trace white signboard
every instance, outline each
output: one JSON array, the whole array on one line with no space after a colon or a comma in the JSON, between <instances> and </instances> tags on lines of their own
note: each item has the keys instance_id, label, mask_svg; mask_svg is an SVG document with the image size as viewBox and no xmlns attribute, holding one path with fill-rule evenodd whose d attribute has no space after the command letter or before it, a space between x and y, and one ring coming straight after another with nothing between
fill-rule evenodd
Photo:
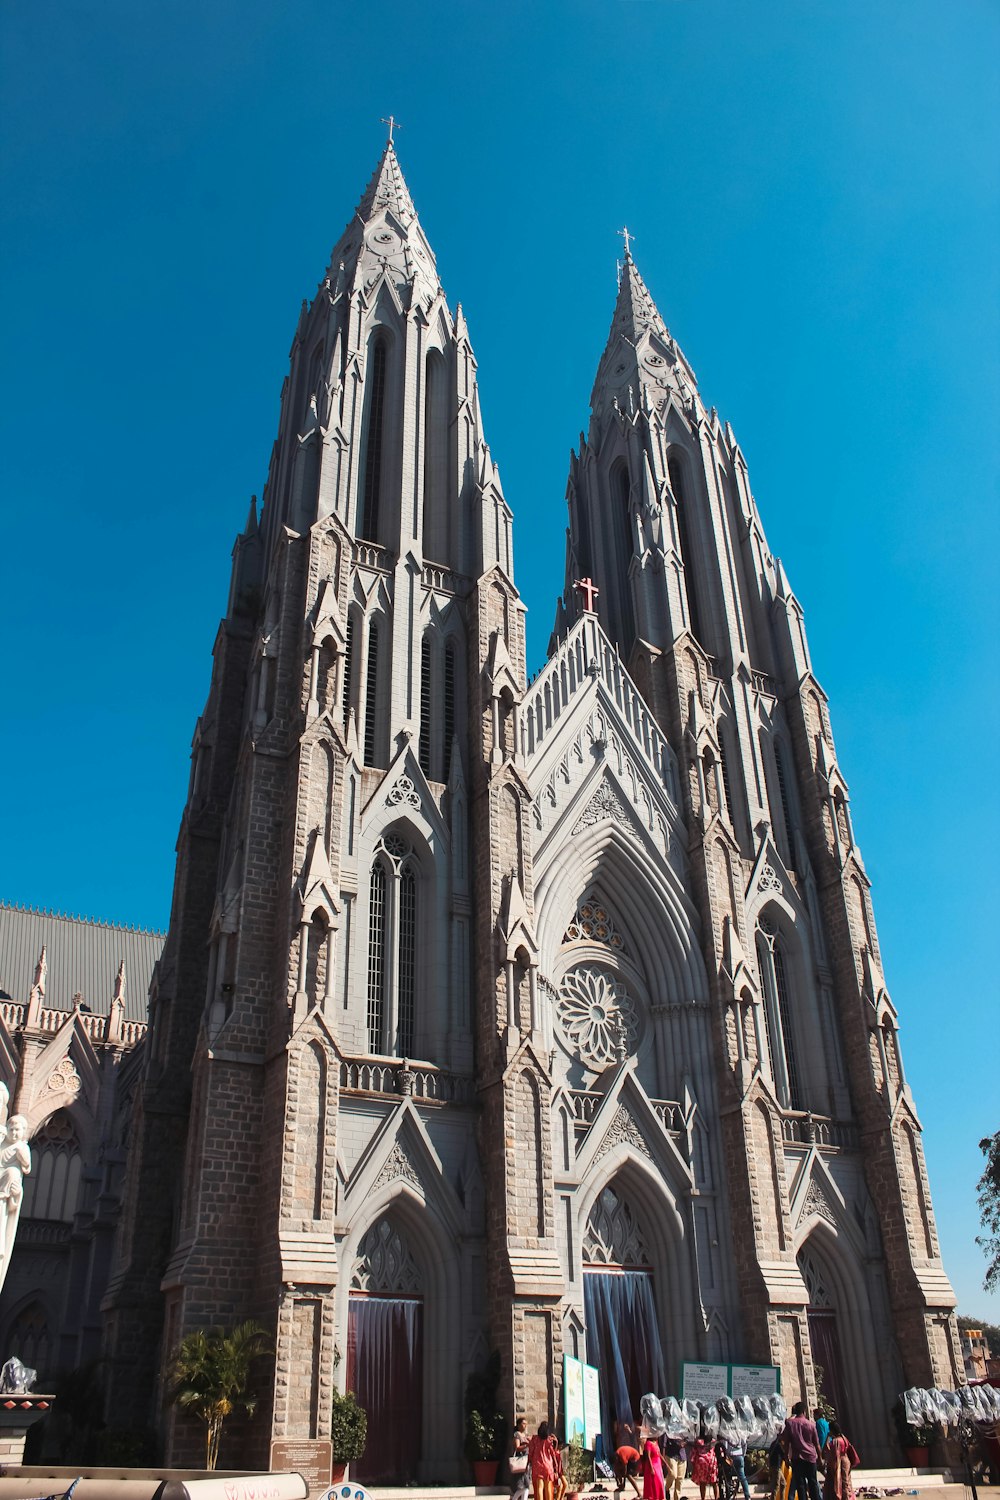
<instances>
[{"instance_id":1,"label":"white signboard","mask_svg":"<svg viewBox=\"0 0 1000 1500\"><path fill-rule=\"evenodd\" d=\"M574 1357L564 1355L563 1403L565 1422L565 1435L568 1442L577 1433L584 1437L585 1431L585 1416L583 1363ZM585 1436L584 1445L588 1447Z\"/></svg>"},{"instance_id":2,"label":"white signboard","mask_svg":"<svg viewBox=\"0 0 1000 1500\"><path fill-rule=\"evenodd\" d=\"M780 1370L776 1367L733 1364L731 1368L731 1394L734 1398L742 1396L754 1397L758 1396L767 1397L780 1390Z\"/></svg>"},{"instance_id":3,"label":"white signboard","mask_svg":"<svg viewBox=\"0 0 1000 1500\"><path fill-rule=\"evenodd\" d=\"M601 1431L601 1414L599 1380L599 1371L594 1365L583 1364L584 1399L584 1445L586 1449L593 1451L596 1445L597 1438Z\"/></svg>"},{"instance_id":4,"label":"white signboard","mask_svg":"<svg viewBox=\"0 0 1000 1500\"><path fill-rule=\"evenodd\" d=\"M711 1402L729 1394L729 1366L725 1364L700 1364L684 1362L682 1366L682 1399Z\"/></svg>"}]
</instances>

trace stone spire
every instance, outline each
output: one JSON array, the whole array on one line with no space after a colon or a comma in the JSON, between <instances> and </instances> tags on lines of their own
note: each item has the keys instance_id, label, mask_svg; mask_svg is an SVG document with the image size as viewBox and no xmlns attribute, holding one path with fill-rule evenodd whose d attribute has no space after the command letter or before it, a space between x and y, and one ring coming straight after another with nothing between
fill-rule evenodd
<instances>
[{"instance_id":1,"label":"stone spire","mask_svg":"<svg viewBox=\"0 0 1000 1500\"><path fill-rule=\"evenodd\" d=\"M349 223L332 253L327 280L334 296L348 287L370 286L380 272L386 271L401 294L405 285L420 282L423 295L432 296L439 288L434 254L421 226L409 191L402 173L392 139L386 144L376 169Z\"/></svg>"},{"instance_id":2,"label":"stone spire","mask_svg":"<svg viewBox=\"0 0 1000 1500\"><path fill-rule=\"evenodd\" d=\"M620 274L617 298L607 343L599 365L591 399L592 410L597 417L614 408L632 418L640 408L655 410L662 407L668 390L686 401L696 399L696 376L669 331L629 251Z\"/></svg>"},{"instance_id":3,"label":"stone spire","mask_svg":"<svg viewBox=\"0 0 1000 1500\"><path fill-rule=\"evenodd\" d=\"M417 217L415 208L400 167L393 143L388 140L378 165L356 209L356 215L364 224L374 217L377 211L384 209L392 212L405 228Z\"/></svg>"}]
</instances>

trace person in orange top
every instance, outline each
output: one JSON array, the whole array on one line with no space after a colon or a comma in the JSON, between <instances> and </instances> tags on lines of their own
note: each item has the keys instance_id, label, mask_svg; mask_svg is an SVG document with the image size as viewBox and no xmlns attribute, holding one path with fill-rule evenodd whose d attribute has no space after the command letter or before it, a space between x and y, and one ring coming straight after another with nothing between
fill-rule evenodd
<instances>
[{"instance_id":1,"label":"person in orange top","mask_svg":"<svg viewBox=\"0 0 1000 1500\"><path fill-rule=\"evenodd\" d=\"M532 1436L528 1444L528 1463L533 1485L534 1500L553 1500L553 1486L555 1474L552 1445L549 1440L550 1429L548 1422L541 1422L536 1435Z\"/></svg>"},{"instance_id":2,"label":"person in orange top","mask_svg":"<svg viewBox=\"0 0 1000 1500\"><path fill-rule=\"evenodd\" d=\"M616 1489L620 1490L624 1488L624 1482L627 1478L635 1491L637 1497L642 1500L642 1495L636 1479L640 1466L640 1452L634 1447L625 1445L615 1449L614 1466L616 1478Z\"/></svg>"}]
</instances>

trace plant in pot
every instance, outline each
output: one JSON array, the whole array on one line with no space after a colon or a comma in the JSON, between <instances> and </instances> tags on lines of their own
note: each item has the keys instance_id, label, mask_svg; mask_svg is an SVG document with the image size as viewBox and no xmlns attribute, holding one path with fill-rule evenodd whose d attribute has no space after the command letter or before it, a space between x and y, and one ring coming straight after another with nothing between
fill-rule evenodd
<instances>
[{"instance_id":1,"label":"plant in pot","mask_svg":"<svg viewBox=\"0 0 1000 1500\"><path fill-rule=\"evenodd\" d=\"M465 1453L473 1468L476 1486L493 1486L496 1482L499 1461L496 1456L497 1436L497 1415L485 1415L476 1408L467 1414L465 1437Z\"/></svg>"},{"instance_id":2,"label":"plant in pot","mask_svg":"<svg viewBox=\"0 0 1000 1500\"><path fill-rule=\"evenodd\" d=\"M358 1403L353 1392L342 1394L335 1392L332 1399L331 1422L332 1460L331 1484L339 1483L344 1477L348 1463L362 1456L365 1450L367 1435L367 1413Z\"/></svg>"},{"instance_id":3,"label":"plant in pot","mask_svg":"<svg viewBox=\"0 0 1000 1500\"><path fill-rule=\"evenodd\" d=\"M906 1421L904 1410L900 1402L894 1409L894 1415L901 1445L905 1451L908 1463L915 1468L927 1467L929 1460L929 1449L935 1435L935 1428L929 1422L915 1425Z\"/></svg>"},{"instance_id":4,"label":"plant in pot","mask_svg":"<svg viewBox=\"0 0 1000 1500\"><path fill-rule=\"evenodd\" d=\"M565 1450L563 1457L563 1466L567 1487L567 1494L570 1499L584 1491L591 1482L594 1474L593 1463L593 1454L584 1447L582 1434L574 1432Z\"/></svg>"}]
</instances>

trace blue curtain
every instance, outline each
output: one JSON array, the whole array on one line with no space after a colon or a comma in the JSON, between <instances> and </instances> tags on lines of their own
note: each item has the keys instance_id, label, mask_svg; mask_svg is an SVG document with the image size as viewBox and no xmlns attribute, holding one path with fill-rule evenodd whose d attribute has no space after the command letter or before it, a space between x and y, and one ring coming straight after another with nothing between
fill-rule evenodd
<instances>
[{"instance_id":1,"label":"blue curtain","mask_svg":"<svg viewBox=\"0 0 1000 1500\"><path fill-rule=\"evenodd\" d=\"M628 1440L638 1422L640 1397L647 1392L661 1394L668 1389L653 1293L652 1273L644 1271L588 1272L584 1274L584 1291L588 1362L598 1366L601 1392L603 1448L607 1453Z\"/></svg>"},{"instance_id":2,"label":"blue curtain","mask_svg":"<svg viewBox=\"0 0 1000 1500\"><path fill-rule=\"evenodd\" d=\"M353 1391L368 1416L368 1437L363 1457L351 1464L351 1475L370 1484L404 1484L415 1479L421 1452L422 1410L422 1304L419 1300L373 1296L351 1296L349 1306L347 1388Z\"/></svg>"}]
</instances>

